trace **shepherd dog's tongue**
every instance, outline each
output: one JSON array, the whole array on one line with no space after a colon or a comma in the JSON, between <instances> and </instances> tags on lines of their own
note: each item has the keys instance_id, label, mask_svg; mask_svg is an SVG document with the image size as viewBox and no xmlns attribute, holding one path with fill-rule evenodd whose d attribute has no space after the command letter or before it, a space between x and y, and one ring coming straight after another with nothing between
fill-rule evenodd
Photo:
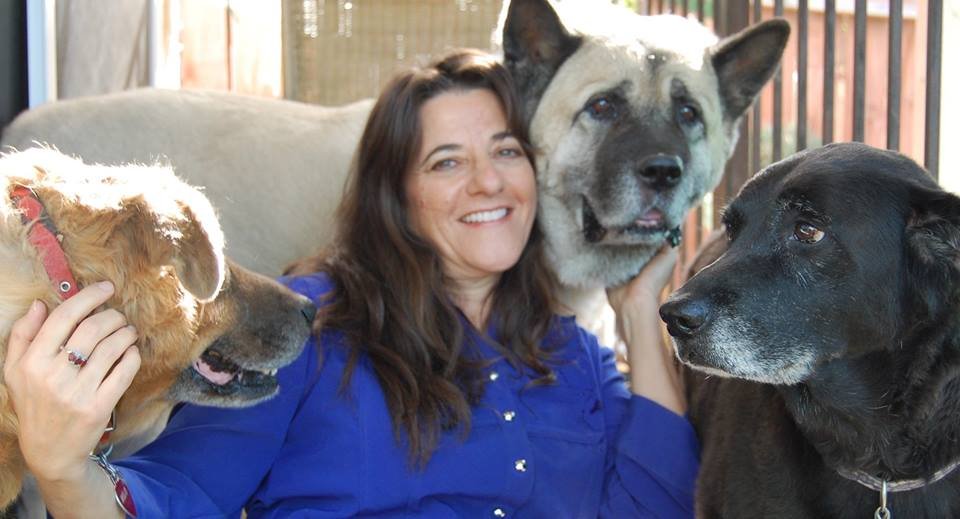
<instances>
[{"instance_id":1,"label":"shepherd dog's tongue","mask_svg":"<svg viewBox=\"0 0 960 519\"><path fill-rule=\"evenodd\" d=\"M235 374L230 372L214 370L212 367L201 359L198 359L193 366L196 372L215 385L224 385L230 382L234 378Z\"/></svg>"}]
</instances>

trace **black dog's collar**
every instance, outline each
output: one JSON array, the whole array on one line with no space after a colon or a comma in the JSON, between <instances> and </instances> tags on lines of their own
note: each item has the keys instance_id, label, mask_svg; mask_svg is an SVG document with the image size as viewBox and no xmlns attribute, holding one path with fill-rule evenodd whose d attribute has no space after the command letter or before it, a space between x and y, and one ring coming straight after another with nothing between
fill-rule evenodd
<instances>
[{"instance_id":1,"label":"black dog's collar","mask_svg":"<svg viewBox=\"0 0 960 519\"><path fill-rule=\"evenodd\" d=\"M956 461L937 471L928 479L902 479L898 481L888 481L869 474L861 470L849 470L841 468L836 469L837 473L846 478L862 485L876 492L880 492L880 504L873 516L879 519L890 519L890 510L887 506L887 492L905 492L909 490L915 490L937 482L944 478L960 465L960 459Z\"/></svg>"},{"instance_id":2,"label":"black dog's collar","mask_svg":"<svg viewBox=\"0 0 960 519\"><path fill-rule=\"evenodd\" d=\"M960 465L960 460L957 460L936 472L928 479L923 479L919 478L915 479L892 481L888 481L866 473L866 472L858 470L853 471L837 467L836 472L845 478L858 483L872 490L880 492L886 485L886 491L891 492L898 492L914 490L936 482L942 479L948 475Z\"/></svg>"},{"instance_id":3,"label":"black dog's collar","mask_svg":"<svg viewBox=\"0 0 960 519\"><path fill-rule=\"evenodd\" d=\"M887 492L900 492L914 490L936 482L944 478L960 465L960 460L956 460L950 464L936 472L928 479L918 479L901 480L889 482L860 470L851 471L837 467L836 472L843 477L860 484L869 489L880 493L880 505L876 510L874 516L879 519L890 519L891 514L887 506Z\"/></svg>"}]
</instances>

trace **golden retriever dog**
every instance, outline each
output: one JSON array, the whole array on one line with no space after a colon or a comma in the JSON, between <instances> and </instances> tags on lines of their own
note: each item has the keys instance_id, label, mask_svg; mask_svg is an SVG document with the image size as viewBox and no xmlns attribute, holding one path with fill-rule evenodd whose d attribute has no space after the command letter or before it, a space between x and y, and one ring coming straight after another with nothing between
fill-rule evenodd
<instances>
[{"instance_id":1,"label":"golden retriever dog","mask_svg":"<svg viewBox=\"0 0 960 519\"><path fill-rule=\"evenodd\" d=\"M108 306L121 311L140 333L141 369L115 410L116 428L111 438L120 453L129 453L156 437L176 402L232 407L249 405L271 397L278 391L276 369L295 359L306 339L315 309L309 301L272 280L239 268L223 257L224 238L212 206L202 193L179 180L169 168L138 166L92 166L52 150L37 148L0 157L0 180L6 193L0 210L0 365L4 357L12 323L25 313L34 299L53 307L61 301L60 291L75 288L50 277L43 261L55 255L47 248L36 249L31 240L32 232L50 232L60 244L76 284L81 286L101 280L111 280L117 289ZM19 495L25 466L17 442L17 420L0 377L0 511ZM44 207L46 216L30 218L22 207L23 192L28 192Z\"/></svg>"}]
</instances>

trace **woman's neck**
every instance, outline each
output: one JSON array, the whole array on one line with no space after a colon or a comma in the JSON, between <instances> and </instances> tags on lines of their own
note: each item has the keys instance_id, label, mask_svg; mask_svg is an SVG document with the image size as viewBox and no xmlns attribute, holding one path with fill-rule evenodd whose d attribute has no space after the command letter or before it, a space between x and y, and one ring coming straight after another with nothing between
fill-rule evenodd
<instances>
[{"instance_id":1,"label":"woman's neck","mask_svg":"<svg viewBox=\"0 0 960 519\"><path fill-rule=\"evenodd\" d=\"M477 330L483 330L490 312L493 291L501 276L497 275L478 278L449 278L449 290L450 296L454 303L474 326Z\"/></svg>"}]
</instances>

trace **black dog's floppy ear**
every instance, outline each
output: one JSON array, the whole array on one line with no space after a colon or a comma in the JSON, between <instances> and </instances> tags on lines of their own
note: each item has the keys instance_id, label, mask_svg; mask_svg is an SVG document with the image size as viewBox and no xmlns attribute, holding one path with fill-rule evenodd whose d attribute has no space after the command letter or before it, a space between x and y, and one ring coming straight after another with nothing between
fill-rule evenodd
<instances>
[{"instance_id":1,"label":"black dog's floppy ear","mask_svg":"<svg viewBox=\"0 0 960 519\"><path fill-rule=\"evenodd\" d=\"M910 188L910 213L906 225L905 240L909 287L927 317L934 318L946 310L960 287L960 198L941 189L918 185Z\"/></svg>"},{"instance_id":2,"label":"black dog's floppy ear","mask_svg":"<svg viewBox=\"0 0 960 519\"><path fill-rule=\"evenodd\" d=\"M551 79L564 61L578 49L581 41L579 37L570 34L563 25L556 12L547 0L511 0L502 35L505 64L513 77L523 105L525 121L529 122L533 116L537 105Z\"/></svg>"},{"instance_id":3,"label":"black dog's floppy ear","mask_svg":"<svg viewBox=\"0 0 960 519\"><path fill-rule=\"evenodd\" d=\"M752 103L766 82L772 77L778 66L790 35L790 25L783 19L772 19L751 26L719 42L711 51L711 60L717 76L724 108L724 117L728 120L737 120Z\"/></svg>"}]
</instances>

